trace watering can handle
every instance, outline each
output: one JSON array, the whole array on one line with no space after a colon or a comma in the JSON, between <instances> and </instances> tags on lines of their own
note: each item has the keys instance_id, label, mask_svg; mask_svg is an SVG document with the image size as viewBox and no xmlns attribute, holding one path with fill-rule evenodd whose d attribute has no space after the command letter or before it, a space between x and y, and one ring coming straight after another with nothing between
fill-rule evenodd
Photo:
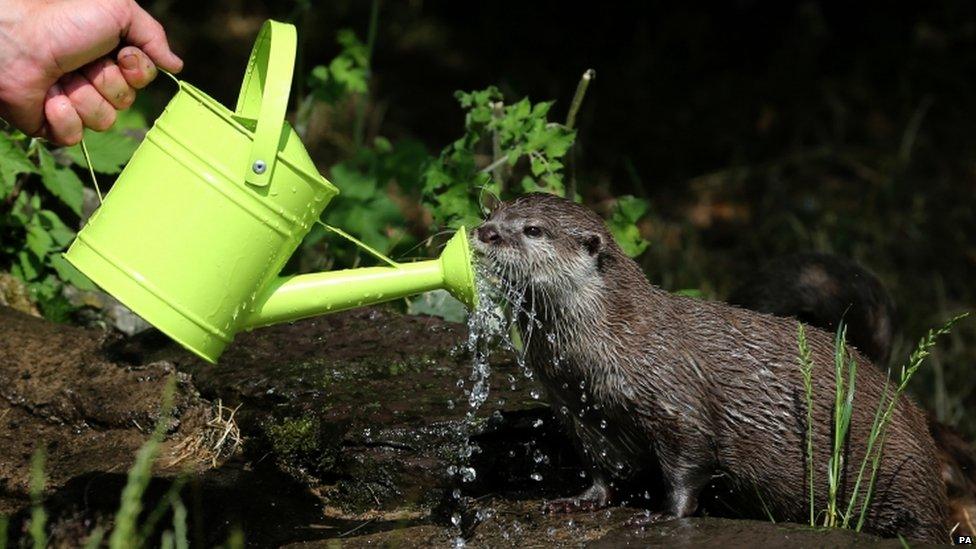
<instances>
[{"instance_id":1,"label":"watering can handle","mask_svg":"<svg viewBox=\"0 0 976 549\"><path fill-rule=\"evenodd\" d=\"M235 111L238 116L256 121L253 140L246 169L245 181L251 185L264 186L269 184L275 165L290 93L296 52L297 36L295 26L268 19L263 25L253 47Z\"/></svg>"}]
</instances>

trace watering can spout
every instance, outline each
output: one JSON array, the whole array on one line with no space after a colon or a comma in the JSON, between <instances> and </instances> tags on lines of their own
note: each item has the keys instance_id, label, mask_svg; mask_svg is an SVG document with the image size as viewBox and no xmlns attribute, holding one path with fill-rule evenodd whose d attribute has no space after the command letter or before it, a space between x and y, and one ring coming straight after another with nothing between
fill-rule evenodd
<instances>
[{"instance_id":1,"label":"watering can spout","mask_svg":"<svg viewBox=\"0 0 976 549\"><path fill-rule=\"evenodd\" d=\"M474 277L466 232L463 227L450 239L439 259L397 264L393 266L370 267L282 277L270 284L264 294L258 297L241 327L247 329L300 319L388 301L436 289L445 289L471 309L475 304Z\"/></svg>"}]
</instances>

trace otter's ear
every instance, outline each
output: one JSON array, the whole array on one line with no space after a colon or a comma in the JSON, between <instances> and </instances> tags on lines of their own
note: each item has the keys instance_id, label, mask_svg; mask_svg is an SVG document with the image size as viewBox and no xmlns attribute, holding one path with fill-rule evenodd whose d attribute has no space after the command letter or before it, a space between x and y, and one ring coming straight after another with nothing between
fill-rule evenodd
<instances>
[{"instance_id":1,"label":"otter's ear","mask_svg":"<svg viewBox=\"0 0 976 549\"><path fill-rule=\"evenodd\" d=\"M599 254L603 247L603 237L597 233L588 233L590 232L582 234L580 238L583 248L587 251L590 256L595 256Z\"/></svg>"}]
</instances>

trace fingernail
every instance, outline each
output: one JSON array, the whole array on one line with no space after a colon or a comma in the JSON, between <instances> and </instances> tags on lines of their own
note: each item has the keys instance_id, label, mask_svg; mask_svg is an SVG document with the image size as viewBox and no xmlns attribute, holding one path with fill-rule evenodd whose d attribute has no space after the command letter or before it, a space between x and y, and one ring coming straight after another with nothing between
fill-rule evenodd
<instances>
[{"instance_id":1,"label":"fingernail","mask_svg":"<svg viewBox=\"0 0 976 549\"><path fill-rule=\"evenodd\" d=\"M139 61L138 57L134 54L127 54L120 58L119 62L122 67L128 70L134 70L139 68Z\"/></svg>"}]
</instances>

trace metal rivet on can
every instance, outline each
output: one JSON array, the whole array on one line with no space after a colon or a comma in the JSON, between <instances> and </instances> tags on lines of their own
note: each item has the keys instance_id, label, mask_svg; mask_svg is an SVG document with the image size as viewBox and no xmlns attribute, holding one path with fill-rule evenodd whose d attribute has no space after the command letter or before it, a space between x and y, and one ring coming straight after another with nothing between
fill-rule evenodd
<instances>
[{"instance_id":1,"label":"metal rivet on can","mask_svg":"<svg viewBox=\"0 0 976 549\"><path fill-rule=\"evenodd\" d=\"M262 174L266 171L267 167L266 163L262 160L256 160L252 166L253 172L257 174Z\"/></svg>"}]
</instances>

